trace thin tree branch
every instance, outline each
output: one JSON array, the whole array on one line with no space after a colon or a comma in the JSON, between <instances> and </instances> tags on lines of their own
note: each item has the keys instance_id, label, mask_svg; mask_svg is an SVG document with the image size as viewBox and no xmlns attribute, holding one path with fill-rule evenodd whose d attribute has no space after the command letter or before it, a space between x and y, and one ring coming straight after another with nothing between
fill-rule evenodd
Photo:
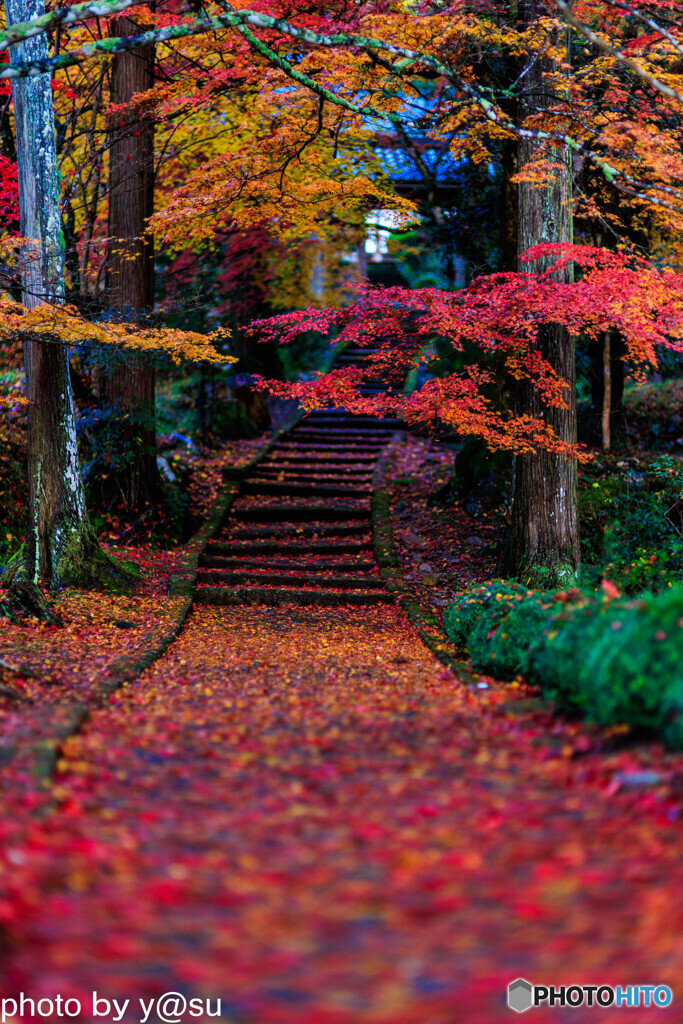
<instances>
[{"instance_id":1,"label":"thin tree branch","mask_svg":"<svg viewBox=\"0 0 683 1024\"><path fill-rule=\"evenodd\" d=\"M138 0L95 0L50 12L30 21L18 23L0 32L0 52L5 50L9 45L43 34L56 26L69 25L95 17L106 17L124 10L134 5Z\"/></svg>"},{"instance_id":2,"label":"thin tree branch","mask_svg":"<svg viewBox=\"0 0 683 1024\"><path fill-rule=\"evenodd\" d=\"M614 46L582 23L573 13L568 3L563 0L554 0L555 4L562 13L567 23L573 27L587 40L603 52L608 54L618 60L634 72L637 76L663 95L678 102L683 104L683 93L670 87L646 70L636 61L631 58L622 50Z\"/></svg>"}]
</instances>

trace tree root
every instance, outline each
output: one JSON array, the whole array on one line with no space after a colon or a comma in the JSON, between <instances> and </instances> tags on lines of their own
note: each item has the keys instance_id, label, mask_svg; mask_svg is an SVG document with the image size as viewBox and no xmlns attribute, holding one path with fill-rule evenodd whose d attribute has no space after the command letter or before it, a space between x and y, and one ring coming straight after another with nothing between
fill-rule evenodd
<instances>
[{"instance_id":1,"label":"tree root","mask_svg":"<svg viewBox=\"0 0 683 1024\"><path fill-rule=\"evenodd\" d=\"M102 550L91 526L86 520L79 528L73 531L55 559L50 580L41 580L54 592L68 587L83 590L108 591L122 592L132 589L138 582L139 576L133 569L118 564L112 557ZM46 623L62 627L63 621L35 581L35 569L27 555L27 545L23 546L9 562L0 576L0 586L7 589L2 601L11 615L33 616Z\"/></svg>"},{"instance_id":2,"label":"tree root","mask_svg":"<svg viewBox=\"0 0 683 1024\"><path fill-rule=\"evenodd\" d=\"M21 616L31 616L51 625L62 627L63 621L60 616L52 607L43 593L37 585L29 582L22 578L22 568L20 560L16 566L11 561L2 576L0 582L6 588L5 602L11 613Z\"/></svg>"},{"instance_id":3,"label":"tree root","mask_svg":"<svg viewBox=\"0 0 683 1024\"><path fill-rule=\"evenodd\" d=\"M88 523L84 523L81 528L73 533L53 573L52 588L73 587L77 589L101 591L106 590L130 590L138 581L138 577L134 571L117 563L112 557L102 550L92 528Z\"/></svg>"}]
</instances>

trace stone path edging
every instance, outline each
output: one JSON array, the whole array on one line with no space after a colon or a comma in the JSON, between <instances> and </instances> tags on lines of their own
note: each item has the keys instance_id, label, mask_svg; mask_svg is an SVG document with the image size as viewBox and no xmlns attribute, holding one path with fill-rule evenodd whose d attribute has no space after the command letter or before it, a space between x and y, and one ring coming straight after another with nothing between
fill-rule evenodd
<instances>
[{"instance_id":1,"label":"stone path edging","mask_svg":"<svg viewBox=\"0 0 683 1024\"><path fill-rule=\"evenodd\" d=\"M388 485L388 474L393 454L398 444L402 443L406 432L397 431L378 460L373 481L372 514L373 545L381 576L386 580L387 589L397 594L397 603L405 612L409 620L417 629L421 640L440 662L455 672L467 683L475 683L479 677L467 662L462 661L453 651L453 646L437 617L424 609L414 589L401 573L399 560L395 550L391 520L391 496Z\"/></svg>"}]
</instances>

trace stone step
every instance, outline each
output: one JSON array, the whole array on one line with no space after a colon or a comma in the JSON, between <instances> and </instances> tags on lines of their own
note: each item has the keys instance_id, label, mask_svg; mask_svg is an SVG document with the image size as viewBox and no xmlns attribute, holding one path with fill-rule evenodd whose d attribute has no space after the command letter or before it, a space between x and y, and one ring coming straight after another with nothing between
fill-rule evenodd
<instances>
[{"instance_id":1,"label":"stone step","mask_svg":"<svg viewBox=\"0 0 683 1024\"><path fill-rule=\"evenodd\" d=\"M370 494L372 486L356 484L352 485L315 483L262 480L251 478L242 483L241 493L248 495L267 495L317 497L346 497L351 498L359 494Z\"/></svg>"},{"instance_id":2,"label":"stone step","mask_svg":"<svg viewBox=\"0 0 683 1024\"><path fill-rule=\"evenodd\" d=\"M232 556L212 556L204 555L200 557L199 562L200 567L211 569L268 569L301 571L308 574L320 571L332 571L349 572L369 570L375 568L375 562L370 558L364 558L356 560L345 560L333 554L328 556L324 555L318 560L310 560L285 558L260 558L255 565L253 556L236 557ZM328 557L330 561L322 560Z\"/></svg>"},{"instance_id":3,"label":"stone step","mask_svg":"<svg viewBox=\"0 0 683 1024\"><path fill-rule=\"evenodd\" d=\"M324 574L320 571L311 575L300 573L280 573L268 570L259 573L258 569L238 571L223 570L206 568L198 571L197 580L198 584L219 585L255 585L286 586L310 588L324 587L357 590L367 589L372 590L384 588L384 581L379 577L368 575L346 575Z\"/></svg>"},{"instance_id":4,"label":"stone step","mask_svg":"<svg viewBox=\"0 0 683 1024\"><path fill-rule=\"evenodd\" d=\"M332 506L274 505L232 506L231 517L241 521L281 522L324 521L343 521L347 519L363 517L370 519L370 511L369 506L358 506L338 507Z\"/></svg>"},{"instance_id":5,"label":"stone step","mask_svg":"<svg viewBox=\"0 0 683 1024\"><path fill-rule=\"evenodd\" d=\"M382 427L369 427L355 428L351 426L330 426L323 424L308 423L305 421L288 433L288 437L297 437L303 434L320 434L331 439L353 437L364 438L383 438L392 436L393 430Z\"/></svg>"},{"instance_id":6,"label":"stone step","mask_svg":"<svg viewBox=\"0 0 683 1024\"><path fill-rule=\"evenodd\" d=\"M337 424L352 428L356 426L373 428L378 427L393 430L399 425L399 420L395 418L385 418L373 417L362 414L355 414L339 410L316 410L309 413L300 421L301 425L311 423L322 424L331 426Z\"/></svg>"},{"instance_id":7,"label":"stone step","mask_svg":"<svg viewBox=\"0 0 683 1024\"><path fill-rule=\"evenodd\" d=\"M373 356L379 356L383 352L378 349L356 349L358 350L346 351L338 356L335 361L333 368L344 368L353 365L370 364Z\"/></svg>"},{"instance_id":8,"label":"stone step","mask_svg":"<svg viewBox=\"0 0 683 1024\"><path fill-rule=\"evenodd\" d=\"M216 604L375 605L394 602L376 571L372 545L372 526L370 504L373 471L379 457L401 424L393 415L381 418L336 407L312 411L277 441L263 460L243 474L241 491L220 537L208 544L201 558L196 599L199 603ZM391 392L379 368L368 373L361 390L370 397ZM338 365L371 365L370 357L382 350L355 348L342 353Z\"/></svg>"},{"instance_id":9,"label":"stone step","mask_svg":"<svg viewBox=\"0 0 683 1024\"><path fill-rule=\"evenodd\" d=\"M270 452L298 454L311 453L318 454L327 452L331 455L345 453L350 458L358 455L377 456L382 450L384 446L383 442L365 444L356 446L342 441L317 441L301 439L301 441L279 442L272 448Z\"/></svg>"},{"instance_id":10,"label":"stone step","mask_svg":"<svg viewBox=\"0 0 683 1024\"><path fill-rule=\"evenodd\" d=\"M377 348L373 348L361 346L350 346L341 352L335 359L335 364L337 364L339 360L351 357L365 357L371 355L375 355L379 354L387 349Z\"/></svg>"},{"instance_id":11,"label":"stone step","mask_svg":"<svg viewBox=\"0 0 683 1024\"><path fill-rule=\"evenodd\" d=\"M318 413L310 413L301 421L301 425L314 426L325 430L328 426L340 429L354 429L356 425L368 429L379 428L393 432L400 427L400 420L393 418L387 418L371 417L360 414L355 415L350 413L341 415L334 412L322 411Z\"/></svg>"},{"instance_id":12,"label":"stone step","mask_svg":"<svg viewBox=\"0 0 683 1024\"><path fill-rule=\"evenodd\" d=\"M386 444L392 438L392 432L369 431L362 435L353 431L342 431L302 429L289 435L291 440L296 443L306 442L343 443L347 444L362 441L364 445L371 444Z\"/></svg>"},{"instance_id":13,"label":"stone step","mask_svg":"<svg viewBox=\"0 0 683 1024\"><path fill-rule=\"evenodd\" d=\"M362 553L367 553L373 549L370 540L364 541L343 540L332 547L328 542L302 539L301 541L279 539L256 542L237 542L221 540L213 542L211 548L207 547L207 556L214 553L218 555L233 556L280 554L284 555L329 554L333 552L340 555Z\"/></svg>"},{"instance_id":14,"label":"stone step","mask_svg":"<svg viewBox=\"0 0 683 1024\"><path fill-rule=\"evenodd\" d=\"M354 488L358 488L363 492L372 486L372 474L360 475L340 473L323 473L319 471L312 473L279 470L270 472L265 471L249 478L250 482L272 484L306 486L324 486L345 487L352 494Z\"/></svg>"},{"instance_id":15,"label":"stone step","mask_svg":"<svg viewBox=\"0 0 683 1024\"><path fill-rule=\"evenodd\" d=\"M296 526L296 535L304 540L307 536L312 539L369 534L370 526L366 518L356 522L352 520L342 523L305 524ZM262 527L252 527L242 524L238 525L239 534L234 535L245 540L258 538L265 539L285 539L292 534L293 526L289 523L272 524ZM228 535L225 531L218 540L208 542L207 548L216 543L225 542Z\"/></svg>"},{"instance_id":16,"label":"stone step","mask_svg":"<svg viewBox=\"0 0 683 1024\"><path fill-rule=\"evenodd\" d=\"M307 481L320 480L321 483L331 479L343 481L359 482L372 481L372 469L357 469L352 466L327 466L318 464L308 467L302 464L297 466L285 465L281 463L270 463L256 468L252 479L262 477L268 479L284 475L288 481L300 480Z\"/></svg>"},{"instance_id":17,"label":"stone step","mask_svg":"<svg viewBox=\"0 0 683 1024\"><path fill-rule=\"evenodd\" d=\"M393 596L386 591L369 591L365 592L336 590L309 590L298 588L273 588L253 586L234 588L210 587L197 587L194 599L196 603L215 605L250 605L261 604L276 606L285 604L331 606L348 604L359 605L376 605L395 602Z\"/></svg>"},{"instance_id":18,"label":"stone step","mask_svg":"<svg viewBox=\"0 0 683 1024\"><path fill-rule=\"evenodd\" d=\"M255 467L255 471L266 466L299 465L304 464L313 467L317 466L354 467L362 466L371 469L377 460L376 453L356 454L347 457L337 452L326 454L311 452L307 453L303 450L293 452L289 454L281 454L277 457L266 459Z\"/></svg>"},{"instance_id":19,"label":"stone step","mask_svg":"<svg viewBox=\"0 0 683 1024\"><path fill-rule=\"evenodd\" d=\"M307 447L311 445L326 447L333 449L337 448L341 445L347 446L359 451L367 448L374 450L387 444L391 437L391 433L382 434L374 433L364 438L357 435L353 432L334 434L325 430L310 429L288 435L272 447L276 448L283 446L296 446Z\"/></svg>"},{"instance_id":20,"label":"stone step","mask_svg":"<svg viewBox=\"0 0 683 1024\"><path fill-rule=\"evenodd\" d=\"M272 488L277 486L297 488L296 491L281 492L289 496L300 493L305 497L310 496L357 497L364 496L371 493L372 485L372 479L370 475L363 477L352 476L348 477L343 474L326 474L328 475L285 472L280 471L276 473L266 473L250 478L249 483L255 485L262 485ZM317 487L335 488L334 491L326 490L317 494L310 489ZM256 493L243 490L243 494ZM277 492L270 490L266 493L272 494ZM298 488L303 488L304 490L300 492Z\"/></svg>"}]
</instances>

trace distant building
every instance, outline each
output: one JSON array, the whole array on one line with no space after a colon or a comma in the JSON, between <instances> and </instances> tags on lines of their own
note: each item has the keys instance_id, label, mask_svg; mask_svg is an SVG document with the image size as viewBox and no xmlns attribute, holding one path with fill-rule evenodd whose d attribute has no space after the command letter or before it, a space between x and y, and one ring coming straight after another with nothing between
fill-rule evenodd
<instances>
[{"instance_id":1,"label":"distant building","mask_svg":"<svg viewBox=\"0 0 683 1024\"><path fill-rule=\"evenodd\" d=\"M379 135L376 151L383 173L389 178L400 195L424 203L426 195L438 218L441 207L447 207L453 201L455 192L462 187L459 181L464 160L455 159L448 149L439 149L431 143L413 142L413 146L407 149L394 138ZM372 209L366 215L367 230L363 250L359 255L361 273L375 283L398 284L405 283L389 250L388 242L392 232L399 227L399 219L395 211L387 209ZM463 287L467 282L467 265L465 259L456 256L454 260L454 287Z\"/></svg>"}]
</instances>

